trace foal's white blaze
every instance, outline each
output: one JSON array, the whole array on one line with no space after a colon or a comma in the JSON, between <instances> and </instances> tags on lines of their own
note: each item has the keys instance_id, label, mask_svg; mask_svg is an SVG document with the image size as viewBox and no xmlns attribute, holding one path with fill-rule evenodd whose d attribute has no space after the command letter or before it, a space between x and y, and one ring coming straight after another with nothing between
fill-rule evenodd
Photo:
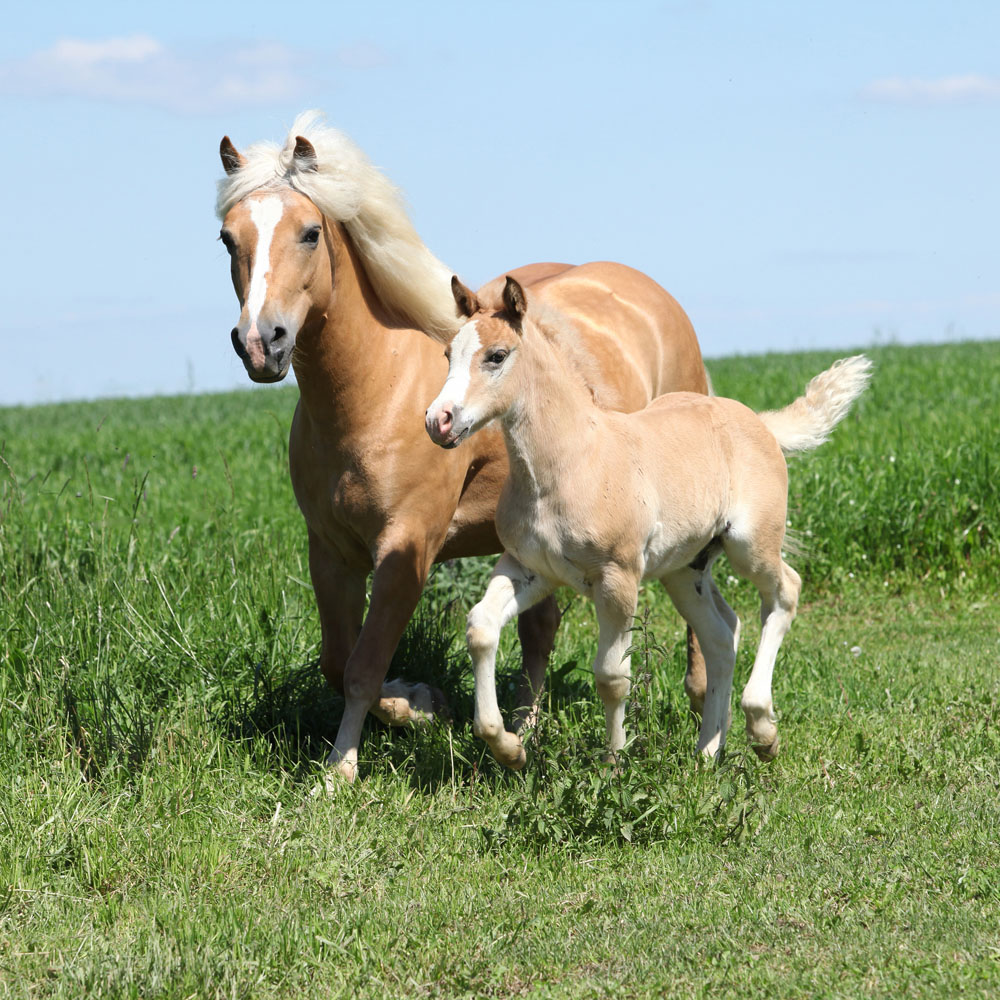
<instances>
[{"instance_id":1,"label":"foal's white blaze","mask_svg":"<svg viewBox=\"0 0 1000 1000\"><path fill-rule=\"evenodd\" d=\"M459 420L471 380L471 368L474 357L481 347L480 337L475 320L462 326L452 341L448 376L436 399L431 403L427 410L427 418L437 414L445 404L452 404L455 430L459 430Z\"/></svg>"},{"instance_id":2,"label":"foal's white blaze","mask_svg":"<svg viewBox=\"0 0 1000 1000\"><path fill-rule=\"evenodd\" d=\"M439 397L458 404L464 403L471 379L471 367L474 356L482 345L476 321L472 321L464 325L454 339L451 346L451 356L448 377Z\"/></svg>"},{"instance_id":3,"label":"foal's white blaze","mask_svg":"<svg viewBox=\"0 0 1000 1000\"><path fill-rule=\"evenodd\" d=\"M259 367L263 364L264 352L257 326L258 317L266 299L267 289L267 276L270 271L270 247L275 230L282 216L284 205L282 199L276 195L271 195L250 202L250 216L257 229L258 236L253 268L247 300L247 308L250 325L247 337L247 351L253 364Z\"/></svg>"}]
</instances>

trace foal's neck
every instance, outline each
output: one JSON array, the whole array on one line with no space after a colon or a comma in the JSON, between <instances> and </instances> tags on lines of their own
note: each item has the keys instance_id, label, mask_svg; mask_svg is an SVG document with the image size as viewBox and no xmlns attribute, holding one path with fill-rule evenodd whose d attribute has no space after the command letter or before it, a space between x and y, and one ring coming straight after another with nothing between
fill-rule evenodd
<instances>
[{"instance_id":1,"label":"foal's neck","mask_svg":"<svg viewBox=\"0 0 1000 1000\"><path fill-rule=\"evenodd\" d=\"M594 437L597 407L582 377L562 356L561 351L536 330L528 330L521 345L521 391L517 400L500 420L508 452L511 482L516 487L540 494L555 492L564 486L567 476L578 463Z\"/></svg>"}]
</instances>

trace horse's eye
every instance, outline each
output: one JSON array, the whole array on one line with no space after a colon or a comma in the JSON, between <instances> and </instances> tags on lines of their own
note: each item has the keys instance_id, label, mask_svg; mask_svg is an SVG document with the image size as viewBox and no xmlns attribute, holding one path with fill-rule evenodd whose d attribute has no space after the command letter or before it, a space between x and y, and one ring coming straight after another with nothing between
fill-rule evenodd
<instances>
[{"instance_id":1,"label":"horse's eye","mask_svg":"<svg viewBox=\"0 0 1000 1000\"><path fill-rule=\"evenodd\" d=\"M220 239L227 251L231 254L234 252L235 246L234 240L229 232L225 230L220 232Z\"/></svg>"},{"instance_id":2,"label":"horse's eye","mask_svg":"<svg viewBox=\"0 0 1000 1000\"><path fill-rule=\"evenodd\" d=\"M489 354L485 359L487 364L494 366L498 366L502 364L507 357L509 353L506 349L496 349Z\"/></svg>"},{"instance_id":3,"label":"horse's eye","mask_svg":"<svg viewBox=\"0 0 1000 1000\"><path fill-rule=\"evenodd\" d=\"M308 246L315 247L318 243L321 231L321 227L317 226L312 226L303 233L302 242Z\"/></svg>"}]
</instances>

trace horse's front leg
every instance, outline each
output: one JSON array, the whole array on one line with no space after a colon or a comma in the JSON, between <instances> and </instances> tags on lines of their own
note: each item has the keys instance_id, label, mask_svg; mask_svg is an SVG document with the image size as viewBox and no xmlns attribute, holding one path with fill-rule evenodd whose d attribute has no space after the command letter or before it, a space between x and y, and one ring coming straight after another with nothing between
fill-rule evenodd
<instances>
[{"instance_id":1,"label":"horse's front leg","mask_svg":"<svg viewBox=\"0 0 1000 1000\"><path fill-rule=\"evenodd\" d=\"M550 595L519 615L517 627L522 654L522 674L515 698L514 729L518 732L537 723L545 677L561 616L555 597Z\"/></svg>"},{"instance_id":2,"label":"horse's front leg","mask_svg":"<svg viewBox=\"0 0 1000 1000\"><path fill-rule=\"evenodd\" d=\"M363 568L346 566L338 553L326 546L312 530L308 532L310 573L321 624L320 667L329 685L339 692L343 692L344 671L349 657L357 642L362 626L368 570Z\"/></svg>"},{"instance_id":3,"label":"horse's front leg","mask_svg":"<svg viewBox=\"0 0 1000 1000\"><path fill-rule=\"evenodd\" d=\"M514 769L523 768L526 758L520 736L507 731L497 702L495 674L496 656L501 630L514 616L523 612L549 595L555 587L550 581L527 570L513 556L504 553L495 567L484 597L469 613L467 624L467 643L473 663L475 682L475 708L473 730L477 736L487 742L495 758L504 765Z\"/></svg>"},{"instance_id":4,"label":"horse's front leg","mask_svg":"<svg viewBox=\"0 0 1000 1000\"><path fill-rule=\"evenodd\" d=\"M378 703L392 656L419 600L436 549L429 545L425 533L397 537L392 543L380 545L374 571L369 609L356 643L347 661L343 676L345 711L333 746L326 763L343 777L352 780L356 776L360 738L365 717Z\"/></svg>"}]
</instances>

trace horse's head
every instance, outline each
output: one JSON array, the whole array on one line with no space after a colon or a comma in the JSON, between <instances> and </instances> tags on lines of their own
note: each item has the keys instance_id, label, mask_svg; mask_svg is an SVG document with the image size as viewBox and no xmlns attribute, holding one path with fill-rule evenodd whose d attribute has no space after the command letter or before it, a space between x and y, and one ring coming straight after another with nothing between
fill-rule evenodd
<instances>
[{"instance_id":1,"label":"horse's head","mask_svg":"<svg viewBox=\"0 0 1000 1000\"><path fill-rule=\"evenodd\" d=\"M452 340L446 352L449 362L448 377L442 389L425 413L425 428L433 441L445 448L455 447L486 424L509 410L518 395L517 371L527 304L524 290L514 278L507 276L500 309L484 308L475 294L463 285L456 276L452 278L452 289L459 311L467 320Z\"/></svg>"},{"instance_id":2,"label":"horse's head","mask_svg":"<svg viewBox=\"0 0 1000 1000\"><path fill-rule=\"evenodd\" d=\"M290 365L297 335L318 310L317 303L329 301L331 277L328 223L310 199L287 185L256 188L231 207L224 216L220 238L230 255L232 281L242 308L238 323L231 331L232 344L255 382L277 382L284 378ZM226 136L219 147L223 165L229 175L244 168L246 161ZM315 169L316 153L309 141L298 136L293 150L297 170Z\"/></svg>"}]
</instances>

